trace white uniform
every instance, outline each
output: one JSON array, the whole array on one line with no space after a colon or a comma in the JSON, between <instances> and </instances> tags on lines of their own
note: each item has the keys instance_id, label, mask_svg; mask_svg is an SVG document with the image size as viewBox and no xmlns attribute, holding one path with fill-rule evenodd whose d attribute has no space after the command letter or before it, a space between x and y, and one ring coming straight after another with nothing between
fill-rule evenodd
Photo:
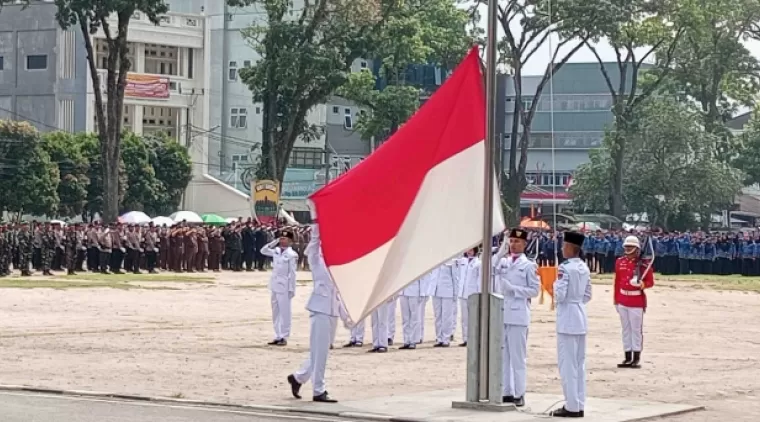
<instances>
[{"instance_id":1,"label":"white uniform","mask_svg":"<svg viewBox=\"0 0 760 422\"><path fill-rule=\"evenodd\" d=\"M439 267L434 271L432 279L432 287L433 305L435 317L436 343L448 345L454 332L455 324L455 313L457 302L457 288L458 269L456 260L450 260Z\"/></svg>"},{"instance_id":2,"label":"white uniform","mask_svg":"<svg viewBox=\"0 0 760 422\"><path fill-rule=\"evenodd\" d=\"M416 280L403 289L401 299L402 323L403 329L404 345L416 345L420 339L420 320L419 316L421 296L421 285L420 280Z\"/></svg>"},{"instance_id":3,"label":"white uniform","mask_svg":"<svg viewBox=\"0 0 760 422\"><path fill-rule=\"evenodd\" d=\"M262 247L261 253L272 258L272 262L273 270L270 281L271 303L274 329L275 333L275 340L285 340L289 337L291 329L291 300L295 295L298 254L290 247L284 249L276 245L280 240L276 240Z\"/></svg>"},{"instance_id":4,"label":"white uniform","mask_svg":"<svg viewBox=\"0 0 760 422\"><path fill-rule=\"evenodd\" d=\"M373 341L373 348L376 349L382 348L387 349L389 337L388 324L389 318L388 314L391 309L391 306L395 305L396 299L395 295L391 299L377 307L371 314L371 322Z\"/></svg>"},{"instance_id":5,"label":"white uniform","mask_svg":"<svg viewBox=\"0 0 760 422\"><path fill-rule=\"evenodd\" d=\"M505 258L500 258L495 264L495 272L499 277L499 289L504 297L503 311L504 315L504 346L502 350L503 356L503 395L518 398L524 397L526 390L527 368L527 340L531 314L530 309L531 299L538 296L540 287L537 264L522 254Z\"/></svg>"},{"instance_id":6,"label":"white uniform","mask_svg":"<svg viewBox=\"0 0 760 422\"><path fill-rule=\"evenodd\" d=\"M398 307L398 300L399 296L395 295L388 304L388 308L386 314L388 319L387 326L388 339L387 340L392 342L395 340L396 326L396 311Z\"/></svg>"},{"instance_id":7,"label":"white uniform","mask_svg":"<svg viewBox=\"0 0 760 422\"><path fill-rule=\"evenodd\" d=\"M468 306L467 301L470 295L481 293L481 259L477 257L466 258L459 258L459 265L460 273L459 277L458 294L460 305L460 310L462 329L462 341L466 343L468 340Z\"/></svg>"},{"instance_id":8,"label":"white uniform","mask_svg":"<svg viewBox=\"0 0 760 422\"><path fill-rule=\"evenodd\" d=\"M423 343L424 339L425 317L426 308L429 298L433 295L434 287L434 270L420 278L420 297L419 324L420 338L419 343Z\"/></svg>"},{"instance_id":9,"label":"white uniform","mask_svg":"<svg viewBox=\"0 0 760 422\"><path fill-rule=\"evenodd\" d=\"M357 343L363 343L364 339L365 329L365 320L362 320L350 328L350 342ZM340 311L339 315L344 324L348 326L349 318L348 314L342 302L341 301ZM334 341L334 334L333 339Z\"/></svg>"},{"instance_id":10,"label":"white uniform","mask_svg":"<svg viewBox=\"0 0 760 422\"><path fill-rule=\"evenodd\" d=\"M589 266L579 258L571 258L559 266L557 279L554 284L553 290L557 313L556 321L558 348L558 363L564 396L566 402L565 409L572 412L583 411L585 406L586 386L586 376L585 363L587 324L586 304L591 300L592 290Z\"/></svg>"},{"instance_id":11,"label":"white uniform","mask_svg":"<svg viewBox=\"0 0 760 422\"><path fill-rule=\"evenodd\" d=\"M314 289L305 308L310 311L310 355L304 362L299 370L293 374L298 383L302 384L312 379L314 397L326 392L325 381L325 372L330 343L332 338L332 332L340 312L340 305L336 288L330 276L321 254L318 228L315 224L312 229L311 239L305 251L312 272Z\"/></svg>"}]
</instances>

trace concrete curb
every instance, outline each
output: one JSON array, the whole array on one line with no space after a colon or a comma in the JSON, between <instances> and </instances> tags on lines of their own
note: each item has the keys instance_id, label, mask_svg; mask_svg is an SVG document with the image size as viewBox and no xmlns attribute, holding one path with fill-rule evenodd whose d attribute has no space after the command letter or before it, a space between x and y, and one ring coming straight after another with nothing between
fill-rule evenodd
<instances>
[{"instance_id":1,"label":"concrete curb","mask_svg":"<svg viewBox=\"0 0 760 422\"><path fill-rule=\"evenodd\" d=\"M0 391L38 393L52 395L118 399L128 401L162 403L179 405L213 407L231 409L237 409L243 411L254 411L270 413L285 413L353 419L376 422L429 422L425 419L409 418L399 418L394 416L352 411L335 411L324 409L309 409L292 406L258 405L248 404L248 405L185 399L178 399L166 397L155 397L113 393L81 390L68 390L15 385L0 385Z\"/></svg>"}]
</instances>

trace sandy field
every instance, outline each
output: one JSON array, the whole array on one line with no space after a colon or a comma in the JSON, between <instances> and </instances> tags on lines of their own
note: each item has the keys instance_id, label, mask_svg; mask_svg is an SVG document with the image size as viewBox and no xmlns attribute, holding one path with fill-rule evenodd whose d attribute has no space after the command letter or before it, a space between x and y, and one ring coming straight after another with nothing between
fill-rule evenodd
<instances>
[{"instance_id":1,"label":"sandy field","mask_svg":"<svg viewBox=\"0 0 760 422\"><path fill-rule=\"evenodd\" d=\"M0 288L0 383L261 404L287 404L291 399L284 377L299 366L308 349L308 314L303 307L311 289L309 273L299 273L299 285L294 303L293 336L286 348L265 346L272 336L267 273L223 273L204 283L163 282L143 284L154 289L132 288ZM705 405L708 411L667 419L671 421L755 421L760 410L760 296L752 290L723 290L693 281L662 282L652 293L645 321L644 367L638 370L617 370L616 365L622 358L619 321L613 308L608 280L598 280L589 310L588 367L588 395L598 397L635 399ZM338 399L365 398L465 386L465 348L432 349L433 325L432 304L426 310L425 344L415 351L392 350L383 355L367 354L365 349L341 349L349 334L341 327L328 364L328 391ZM529 343L529 392L560 393L553 314L547 304L534 306ZM397 341L401 339L400 314L397 319ZM366 342L371 342L371 332L368 327Z\"/></svg>"}]
</instances>

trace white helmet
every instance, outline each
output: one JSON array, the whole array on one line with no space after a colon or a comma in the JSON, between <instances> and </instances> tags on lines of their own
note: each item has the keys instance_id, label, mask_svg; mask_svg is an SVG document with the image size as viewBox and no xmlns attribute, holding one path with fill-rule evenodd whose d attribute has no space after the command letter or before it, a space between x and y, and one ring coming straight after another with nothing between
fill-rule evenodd
<instances>
[{"instance_id":1,"label":"white helmet","mask_svg":"<svg viewBox=\"0 0 760 422\"><path fill-rule=\"evenodd\" d=\"M639 239L635 236L629 236L625 238L623 245L625 247L630 247L628 246L634 247L640 249L640 244Z\"/></svg>"}]
</instances>

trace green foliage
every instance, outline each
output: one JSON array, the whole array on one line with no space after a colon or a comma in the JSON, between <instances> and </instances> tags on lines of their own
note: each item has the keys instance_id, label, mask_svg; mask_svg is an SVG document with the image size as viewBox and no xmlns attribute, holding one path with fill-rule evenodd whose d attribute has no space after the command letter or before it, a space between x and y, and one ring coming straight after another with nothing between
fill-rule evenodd
<instances>
[{"instance_id":1,"label":"green foliage","mask_svg":"<svg viewBox=\"0 0 760 422\"><path fill-rule=\"evenodd\" d=\"M735 148L736 153L732 161L733 166L742 171L745 175L744 184L749 185L760 183L760 119L758 119L758 112L755 111L744 132L735 139L737 142Z\"/></svg>"},{"instance_id":2,"label":"green foliage","mask_svg":"<svg viewBox=\"0 0 760 422\"><path fill-rule=\"evenodd\" d=\"M156 173L151 164L151 152L148 146L141 137L126 131L122 136L122 158L127 178L127 188L121 204L121 211L143 211L146 204L154 204L162 194L162 185L156 177Z\"/></svg>"},{"instance_id":3,"label":"green foliage","mask_svg":"<svg viewBox=\"0 0 760 422\"><path fill-rule=\"evenodd\" d=\"M629 148L623 170L623 204L625 213L647 213L652 224L668 227L670 220L681 214L708 215L729 206L741 189L741 174L717 159L713 153L718 137L703 130L700 113L695 109L670 97L653 97L643 103L637 114L636 129L625 133L607 134L604 147L592 152L590 162L581 166L576 173L575 182L571 189L576 207L587 210L607 212L608 196L612 190L610 173L615 169L609 148L614 139L624 137Z\"/></svg>"},{"instance_id":4,"label":"green foliage","mask_svg":"<svg viewBox=\"0 0 760 422\"><path fill-rule=\"evenodd\" d=\"M136 10L145 14L152 23L159 25L160 16L168 11L168 6L164 0L54 0L58 8L57 17L60 26L65 29L78 24L82 21L87 21L92 34L103 26L103 21L107 19L113 14L125 14L130 17Z\"/></svg>"},{"instance_id":5,"label":"green foliage","mask_svg":"<svg viewBox=\"0 0 760 422\"><path fill-rule=\"evenodd\" d=\"M104 204L103 195L104 189L102 159L100 144L98 135L81 133L82 134L73 135L72 142L79 143L82 153L87 160L89 165L87 176L90 181L87 190L87 201L85 207L85 213L91 216L103 212ZM120 203L122 202L126 191L127 184L127 180L123 161L120 160L119 168L118 198Z\"/></svg>"},{"instance_id":6,"label":"green foliage","mask_svg":"<svg viewBox=\"0 0 760 422\"><path fill-rule=\"evenodd\" d=\"M86 205L90 180L87 175L89 170L89 162L82 149L82 143L74 141L73 135L63 132L55 132L42 135L42 147L48 154L53 163L57 163L60 176L57 192L60 199L57 215L63 217L75 217L83 214Z\"/></svg>"},{"instance_id":7,"label":"green foliage","mask_svg":"<svg viewBox=\"0 0 760 422\"><path fill-rule=\"evenodd\" d=\"M155 176L160 185L160 193L153 203L145 203L145 211L152 215L168 215L176 211L180 204L181 198L192 178L192 162L188 150L175 141L163 136L154 138L146 139L147 145L151 151L150 158L151 165L155 172Z\"/></svg>"},{"instance_id":8,"label":"green foliage","mask_svg":"<svg viewBox=\"0 0 760 422\"><path fill-rule=\"evenodd\" d=\"M50 157L43 147L38 131L32 126L26 122L0 121L0 163L2 163L2 172L0 172L0 191L7 193L0 200L0 204L5 211L20 213L28 212L38 215L55 215L59 204L59 199L57 190L59 182L59 174L57 165L51 162Z\"/></svg>"}]
</instances>

